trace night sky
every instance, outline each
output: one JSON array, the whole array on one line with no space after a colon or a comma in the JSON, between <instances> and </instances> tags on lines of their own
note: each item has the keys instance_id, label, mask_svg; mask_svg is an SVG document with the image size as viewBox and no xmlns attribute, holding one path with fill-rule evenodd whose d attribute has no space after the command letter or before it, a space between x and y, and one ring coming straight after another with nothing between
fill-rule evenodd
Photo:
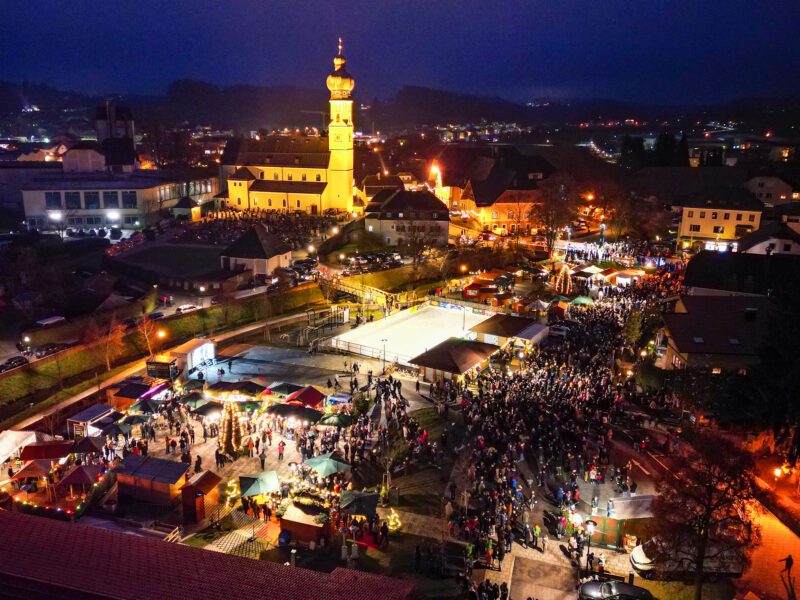
<instances>
[{"instance_id":1,"label":"night sky","mask_svg":"<svg viewBox=\"0 0 800 600\"><path fill-rule=\"evenodd\" d=\"M0 80L42 82L82 92L162 93L175 78L195 78L217 83L293 84L308 87L322 85L340 34L344 37L345 52L361 98L388 97L405 83L524 100L536 97L604 97L660 103L713 101L736 96L786 95L800 92L800 38L796 32L800 17L798 0L639 0L613 1L527 0L368 0L215 0L30 0L0 2Z\"/></svg>"}]
</instances>

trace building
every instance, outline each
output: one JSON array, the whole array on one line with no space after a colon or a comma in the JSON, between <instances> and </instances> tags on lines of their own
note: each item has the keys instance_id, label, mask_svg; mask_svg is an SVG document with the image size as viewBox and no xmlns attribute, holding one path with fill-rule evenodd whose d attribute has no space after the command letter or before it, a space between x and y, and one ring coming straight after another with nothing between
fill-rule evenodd
<instances>
[{"instance_id":1,"label":"building","mask_svg":"<svg viewBox=\"0 0 800 600\"><path fill-rule=\"evenodd\" d=\"M406 191L402 189L384 189L375 196L365 209L365 228L368 233L373 233L379 236L383 242L390 246L401 246L411 244L423 244L427 246L443 247L447 245L449 232L449 212L443 202L428 191Z\"/></svg>"},{"instance_id":2,"label":"building","mask_svg":"<svg viewBox=\"0 0 800 600\"><path fill-rule=\"evenodd\" d=\"M0 160L0 208L15 211L21 215L23 211L22 187L32 180L45 174L60 173L62 169L61 163L53 161Z\"/></svg>"},{"instance_id":3,"label":"building","mask_svg":"<svg viewBox=\"0 0 800 600\"><path fill-rule=\"evenodd\" d=\"M249 230L224 250L220 255L221 267L226 270L234 271L239 270L250 271L254 275L270 275L278 268L283 268L291 266L291 246L285 243L275 234L268 231L265 225L257 223Z\"/></svg>"},{"instance_id":4,"label":"building","mask_svg":"<svg viewBox=\"0 0 800 600\"><path fill-rule=\"evenodd\" d=\"M769 170L750 178L744 186L768 207L778 206L800 200L800 175L787 170L779 171Z\"/></svg>"},{"instance_id":5,"label":"building","mask_svg":"<svg viewBox=\"0 0 800 600\"><path fill-rule=\"evenodd\" d=\"M491 357L500 349L497 345L471 340L467 340L456 338L450 338L440 343L429 350L411 359L409 363L420 368L420 378L425 381L433 382L448 379L457 379L474 370L479 370L488 366Z\"/></svg>"},{"instance_id":6,"label":"building","mask_svg":"<svg viewBox=\"0 0 800 600\"><path fill-rule=\"evenodd\" d=\"M771 302L767 297L749 296L682 296L677 303L674 313L664 315L664 334L667 348L664 360L664 369L702 369L714 372L746 370L758 361L758 349L767 332L768 314Z\"/></svg>"},{"instance_id":7,"label":"building","mask_svg":"<svg viewBox=\"0 0 800 600\"><path fill-rule=\"evenodd\" d=\"M496 314L488 319L472 327L470 331L476 334L478 341L503 347L515 340L519 340L522 345L529 340L540 341L541 332L549 328L538 324L536 319L505 314Z\"/></svg>"},{"instance_id":8,"label":"building","mask_svg":"<svg viewBox=\"0 0 800 600\"><path fill-rule=\"evenodd\" d=\"M134 143L131 138L106 138L102 142L94 141L81 141L70 148L63 156L63 169L65 173L76 172L87 173L96 172L119 173L131 173L138 168L138 157L136 153Z\"/></svg>"},{"instance_id":9,"label":"building","mask_svg":"<svg viewBox=\"0 0 800 600\"><path fill-rule=\"evenodd\" d=\"M183 198L189 196L198 208L212 200L217 191L217 179L202 172L181 173L151 170L136 170L122 173L92 172L66 172L44 173L30 179L21 186L26 225L32 229L52 229L63 231L69 228L77 230L104 227L119 227L127 229L143 228L157 221Z\"/></svg>"},{"instance_id":10,"label":"building","mask_svg":"<svg viewBox=\"0 0 800 600\"><path fill-rule=\"evenodd\" d=\"M685 294L692 295L771 296L787 282L800 275L800 260L795 256L787 254L768 255L739 252L731 253L722 253L710 251L702 251L690 260L686 269L683 283Z\"/></svg>"},{"instance_id":11,"label":"building","mask_svg":"<svg viewBox=\"0 0 800 600\"><path fill-rule=\"evenodd\" d=\"M133 115L131 109L125 106L118 106L114 103L109 101L104 105L96 108L94 122L98 142L102 142L110 138L126 138L131 140L135 140L135 131Z\"/></svg>"},{"instance_id":12,"label":"building","mask_svg":"<svg viewBox=\"0 0 800 600\"><path fill-rule=\"evenodd\" d=\"M800 254L800 232L785 222L771 222L764 224L757 230L739 239L738 244L738 251L753 254Z\"/></svg>"},{"instance_id":13,"label":"building","mask_svg":"<svg viewBox=\"0 0 800 600\"><path fill-rule=\"evenodd\" d=\"M207 600L259 600L266 597L276 600L336 600L353 597L363 600L407 600L412 597L414 586L412 582L341 568L326 573L170 543L158 539L12 512L0 511L0 533L6 542L0 546L0 584L6 597L58 600L162 600L166 598L202 597ZM100 566L97 557L105 558Z\"/></svg>"},{"instance_id":14,"label":"building","mask_svg":"<svg viewBox=\"0 0 800 600\"><path fill-rule=\"evenodd\" d=\"M397 190L405 189L405 184L403 179L397 175L387 175L382 172L372 175L368 175L364 177L358 190L358 195L365 206L371 201L374 196L384 189Z\"/></svg>"},{"instance_id":15,"label":"building","mask_svg":"<svg viewBox=\"0 0 800 600\"><path fill-rule=\"evenodd\" d=\"M673 208L679 210L680 220L678 231L678 242L685 249L728 250L738 239L760 227L763 204L748 190L735 187L722 187L709 189L674 201Z\"/></svg>"},{"instance_id":16,"label":"building","mask_svg":"<svg viewBox=\"0 0 800 600\"><path fill-rule=\"evenodd\" d=\"M221 160L220 179L224 182L220 206L234 210L247 210L258 209L308 212L312 215L353 210L354 181L353 172L354 167L353 136L354 132L352 91L355 85L354 79L345 69L346 61L340 39L339 52L334 59L334 70L327 78L327 86L330 93L330 118L327 136L268 136L262 139L235 139L228 142Z\"/></svg>"}]
</instances>

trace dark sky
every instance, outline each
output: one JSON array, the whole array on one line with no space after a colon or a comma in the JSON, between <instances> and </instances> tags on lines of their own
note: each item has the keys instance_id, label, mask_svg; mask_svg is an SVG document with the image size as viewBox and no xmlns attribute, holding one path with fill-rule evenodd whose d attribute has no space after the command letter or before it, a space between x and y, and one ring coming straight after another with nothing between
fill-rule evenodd
<instances>
[{"instance_id":1,"label":"dark sky","mask_svg":"<svg viewBox=\"0 0 800 600\"><path fill-rule=\"evenodd\" d=\"M605 97L661 103L718 100L733 96L782 95L800 92L800 2L796 0L584 0L353 0L7 0L0 3L0 80L45 82L77 91L159 93L175 78L196 78L220 84L235 83L321 85L335 50L337 35L343 35L348 64L361 98L388 97L404 83L526 100L533 97Z\"/></svg>"}]
</instances>

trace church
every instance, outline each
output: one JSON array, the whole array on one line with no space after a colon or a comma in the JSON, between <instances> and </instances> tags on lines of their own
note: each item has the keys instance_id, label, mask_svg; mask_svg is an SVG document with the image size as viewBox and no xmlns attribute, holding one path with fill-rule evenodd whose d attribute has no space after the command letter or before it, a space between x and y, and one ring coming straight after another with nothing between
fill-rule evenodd
<instances>
[{"instance_id":1,"label":"church","mask_svg":"<svg viewBox=\"0 0 800 600\"><path fill-rule=\"evenodd\" d=\"M334 59L334 69L327 78L327 87L330 92L330 119L327 137L289 136L272 135L262 139L235 139L228 142L222 156L220 176L222 181L227 183L227 196L221 195L220 208L235 210L275 210L302 211L312 215L353 210L354 174L353 139L354 135L352 91L356 82L346 70L346 60L342 53L342 43L340 38L337 54Z\"/></svg>"}]
</instances>

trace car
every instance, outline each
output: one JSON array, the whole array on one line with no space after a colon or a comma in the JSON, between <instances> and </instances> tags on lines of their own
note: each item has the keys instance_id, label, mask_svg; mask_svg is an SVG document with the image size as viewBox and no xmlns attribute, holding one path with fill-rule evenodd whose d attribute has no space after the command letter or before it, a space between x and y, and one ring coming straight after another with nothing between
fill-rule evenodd
<instances>
[{"instance_id":1,"label":"car","mask_svg":"<svg viewBox=\"0 0 800 600\"><path fill-rule=\"evenodd\" d=\"M627 583L614 581L608 582L591 581L583 584L579 587L579 600L654 600L653 596L647 589Z\"/></svg>"},{"instance_id":2,"label":"car","mask_svg":"<svg viewBox=\"0 0 800 600\"><path fill-rule=\"evenodd\" d=\"M0 366L0 372L3 372L28 364L28 359L23 356L15 356L8 359L2 364Z\"/></svg>"},{"instance_id":3,"label":"car","mask_svg":"<svg viewBox=\"0 0 800 600\"><path fill-rule=\"evenodd\" d=\"M175 311L176 314L180 314L188 312L195 310L197 310L199 307L193 304L185 304L177 307Z\"/></svg>"},{"instance_id":4,"label":"car","mask_svg":"<svg viewBox=\"0 0 800 600\"><path fill-rule=\"evenodd\" d=\"M563 325L551 325L549 329L549 336L556 337L565 337L570 332L569 328Z\"/></svg>"},{"instance_id":5,"label":"car","mask_svg":"<svg viewBox=\"0 0 800 600\"><path fill-rule=\"evenodd\" d=\"M147 315L148 319L151 320L156 320L164 318L165 314L162 312L152 312Z\"/></svg>"},{"instance_id":6,"label":"car","mask_svg":"<svg viewBox=\"0 0 800 600\"><path fill-rule=\"evenodd\" d=\"M59 351L63 349L60 344L52 343L44 344L36 348L34 355L38 358L43 358L50 355L54 354Z\"/></svg>"}]
</instances>

